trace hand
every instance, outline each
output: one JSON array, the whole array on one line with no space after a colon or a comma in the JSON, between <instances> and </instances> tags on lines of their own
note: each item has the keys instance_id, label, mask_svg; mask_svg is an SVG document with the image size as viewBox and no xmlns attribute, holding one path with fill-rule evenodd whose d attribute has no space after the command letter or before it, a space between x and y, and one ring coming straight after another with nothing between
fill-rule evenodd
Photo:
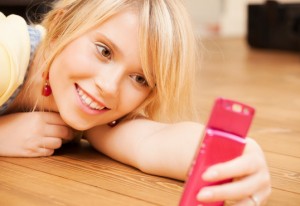
<instances>
[{"instance_id":1,"label":"hand","mask_svg":"<svg viewBox=\"0 0 300 206\"><path fill-rule=\"evenodd\" d=\"M53 154L55 149L61 148L62 141L70 141L73 137L73 132L71 128L64 122L58 113L48 112L29 112L27 113L17 113L6 115L0 117L0 156L7 156L30 157L49 156Z\"/></svg>"},{"instance_id":2,"label":"hand","mask_svg":"<svg viewBox=\"0 0 300 206\"><path fill-rule=\"evenodd\" d=\"M202 176L206 181L213 181L211 182L227 179L234 179L232 183L227 183L222 185L205 187L198 193L197 200L205 202L210 202L231 200L235 201L235 206L250 206L263 205L266 201L271 192L271 188L270 177L266 162L262 151L258 145L254 140L248 138L246 146L243 155L228 162L217 164L208 168ZM251 199L252 196L255 200Z\"/></svg>"}]
</instances>

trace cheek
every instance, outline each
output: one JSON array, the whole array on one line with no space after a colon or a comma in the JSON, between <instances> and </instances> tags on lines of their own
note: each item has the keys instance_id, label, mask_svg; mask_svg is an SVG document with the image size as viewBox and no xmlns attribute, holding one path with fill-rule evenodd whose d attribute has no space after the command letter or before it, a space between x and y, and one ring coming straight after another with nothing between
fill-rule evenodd
<instances>
[{"instance_id":1,"label":"cheek","mask_svg":"<svg viewBox=\"0 0 300 206\"><path fill-rule=\"evenodd\" d=\"M80 39L73 42L66 47L64 49L54 60L51 66L54 71L52 72L54 77L55 76L60 76L64 74L71 78L74 77L85 77L89 75L93 75L94 74L94 70L93 66L97 63L93 57L91 45L88 44L85 40L86 39Z\"/></svg>"},{"instance_id":2,"label":"cheek","mask_svg":"<svg viewBox=\"0 0 300 206\"><path fill-rule=\"evenodd\" d=\"M50 84L53 82L61 83L61 81L76 81L80 79L88 78L94 75L94 71L91 66L94 63L89 59L87 58L83 55L74 55L70 57L70 55L61 55L54 61L50 69L50 79L51 77Z\"/></svg>"},{"instance_id":3,"label":"cheek","mask_svg":"<svg viewBox=\"0 0 300 206\"><path fill-rule=\"evenodd\" d=\"M126 112L130 112L132 111L142 104L146 99L149 95L150 92L146 90L144 91L131 91L127 90L122 93L121 103L123 110L126 110Z\"/></svg>"}]
</instances>

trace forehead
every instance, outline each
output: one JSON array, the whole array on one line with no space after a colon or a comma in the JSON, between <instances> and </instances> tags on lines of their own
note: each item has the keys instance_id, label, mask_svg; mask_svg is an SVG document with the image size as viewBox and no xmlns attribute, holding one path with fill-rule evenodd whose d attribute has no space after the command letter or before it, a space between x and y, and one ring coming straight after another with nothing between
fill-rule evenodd
<instances>
[{"instance_id":1,"label":"forehead","mask_svg":"<svg viewBox=\"0 0 300 206\"><path fill-rule=\"evenodd\" d=\"M111 44L116 46L118 52L123 55L126 59L130 58L130 61L133 61L132 57L139 57L139 33L138 35L139 27L139 21L137 13L132 10L127 9L109 18L104 22L98 25L91 31L92 35L101 40L105 37L105 41L106 39ZM136 62L136 64L138 63L140 62Z\"/></svg>"},{"instance_id":2,"label":"forehead","mask_svg":"<svg viewBox=\"0 0 300 206\"><path fill-rule=\"evenodd\" d=\"M139 22L139 21L137 13L132 10L127 9L114 15L95 27L93 31L102 32L104 32L111 35L111 37L124 37L132 35L138 36Z\"/></svg>"}]
</instances>

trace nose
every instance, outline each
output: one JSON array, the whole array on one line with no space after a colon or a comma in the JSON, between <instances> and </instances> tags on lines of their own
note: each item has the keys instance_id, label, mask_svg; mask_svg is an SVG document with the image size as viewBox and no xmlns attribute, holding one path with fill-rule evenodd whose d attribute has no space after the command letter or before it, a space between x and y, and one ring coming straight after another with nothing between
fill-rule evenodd
<instances>
[{"instance_id":1,"label":"nose","mask_svg":"<svg viewBox=\"0 0 300 206\"><path fill-rule=\"evenodd\" d=\"M95 83L101 95L108 97L115 97L119 94L120 86L123 74L122 73L122 69L119 67L109 67L111 68L106 68L100 69L99 73L95 79Z\"/></svg>"}]
</instances>

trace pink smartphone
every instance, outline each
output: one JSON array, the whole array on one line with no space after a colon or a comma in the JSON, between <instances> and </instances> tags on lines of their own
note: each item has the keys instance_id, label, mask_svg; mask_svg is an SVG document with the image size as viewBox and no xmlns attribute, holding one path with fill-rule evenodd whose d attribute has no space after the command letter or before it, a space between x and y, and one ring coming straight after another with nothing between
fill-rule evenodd
<instances>
[{"instance_id":1,"label":"pink smartphone","mask_svg":"<svg viewBox=\"0 0 300 206\"><path fill-rule=\"evenodd\" d=\"M179 206L220 206L224 205L224 202L214 202L206 203L197 201L196 196L201 189L206 186L221 184L232 181L231 179L217 182L207 182L202 179L203 172L210 166L217 163L228 161L242 154L246 142L245 138L250 127L255 110L251 107L241 103L226 99L220 98L216 100L206 127L202 141L197 151L194 159L191 165L180 202Z\"/></svg>"}]
</instances>

